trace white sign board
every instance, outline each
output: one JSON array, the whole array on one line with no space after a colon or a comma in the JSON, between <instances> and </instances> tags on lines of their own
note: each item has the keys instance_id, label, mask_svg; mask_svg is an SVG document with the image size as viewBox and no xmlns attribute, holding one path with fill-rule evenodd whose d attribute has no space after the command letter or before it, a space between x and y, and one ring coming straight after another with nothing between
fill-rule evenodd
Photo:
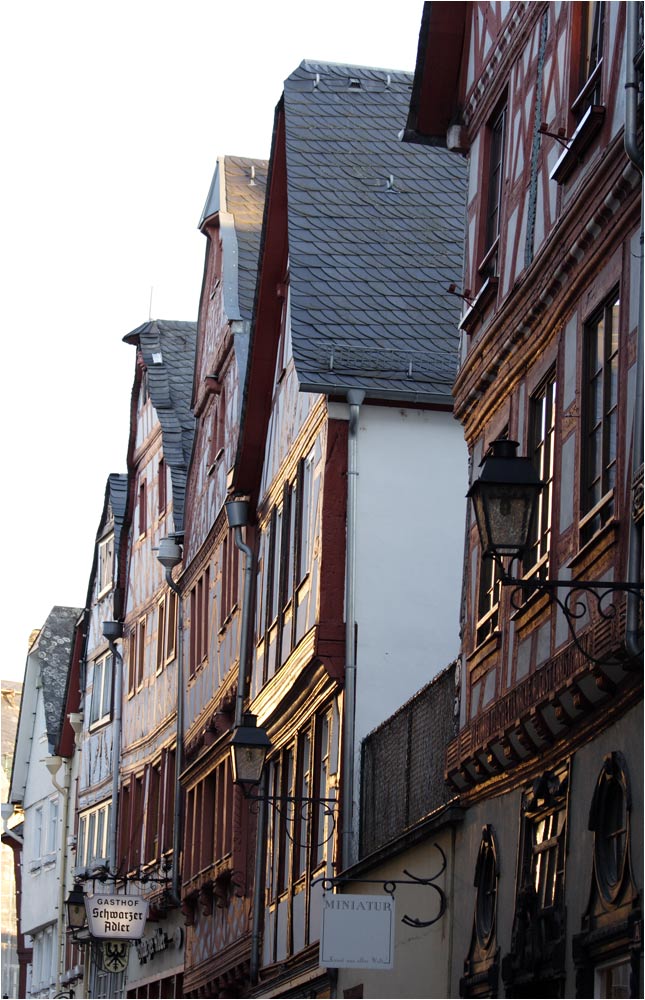
<instances>
[{"instance_id":1,"label":"white sign board","mask_svg":"<svg viewBox=\"0 0 645 1000\"><path fill-rule=\"evenodd\" d=\"M112 896L89 893L86 897L86 911L90 933L94 938L116 940L137 940L143 936L148 915L148 900L138 896Z\"/></svg>"},{"instance_id":2,"label":"white sign board","mask_svg":"<svg viewBox=\"0 0 645 1000\"><path fill-rule=\"evenodd\" d=\"M328 967L393 969L394 963L395 904L393 896L328 894L322 896L322 913L320 947L320 965Z\"/></svg>"}]
</instances>

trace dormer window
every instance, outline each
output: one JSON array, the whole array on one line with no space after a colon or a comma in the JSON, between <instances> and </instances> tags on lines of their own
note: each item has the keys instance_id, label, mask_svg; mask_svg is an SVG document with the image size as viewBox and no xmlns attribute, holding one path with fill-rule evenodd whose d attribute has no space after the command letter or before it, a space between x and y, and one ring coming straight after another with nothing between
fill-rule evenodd
<instances>
[{"instance_id":1,"label":"dormer window","mask_svg":"<svg viewBox=\"0 0 645 1000\"><path fill-rule=\"evenodd\" d=\"M98 542L98 560L97 575L98 597L110 590L113 582L114 550L114 534L111 532Z\"/></svg>"}]
</instances>

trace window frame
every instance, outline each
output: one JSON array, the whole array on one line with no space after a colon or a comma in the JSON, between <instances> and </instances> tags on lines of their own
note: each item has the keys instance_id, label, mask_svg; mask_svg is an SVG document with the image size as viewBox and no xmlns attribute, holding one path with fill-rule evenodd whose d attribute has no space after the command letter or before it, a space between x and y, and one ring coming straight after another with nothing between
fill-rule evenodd
<instances>
[{"instance_id":1,"label":"window frame","mask_svg":"<svg viewBox=\"0 0 645 1000\"><path fill-rule=\"evenodd\" d=\"M620 289L617 285L584 322L582 337L583 356L581 398L582 410L581 432L580 519L580 542L584 546L615 517L619 427L620 355L621 298ZM594 441L600 443L594 449Z\"/></svg>"},{"instance_id":2,"label":"window frame","mask_svg":"<svg viewBox=\"0 0 645 1000\"><path fill-rule=\"evenodd\" d=\"M114 532L111 528L97 543L97 598L100 598L110 591L113 585L114 577Z\"/></svg>"},{"instance_id":3,"label":"window frame","mask_svg":"<svg viewBox=\"0 0 645 1000\"><path fill-rule=\"evenodd\" d=\"M529 399L527 455L532 461L536 472L545 485L539 496L531 529L530 547L523 560L523 571L525 575L548 575L552 536L556 433L557 391L557 367L553 366L530 395Z\"/></svg>"},{"instance_id":4,"label":"window frame","mask_svg":"<svg viewBox=\"0 0 645 1000\"><path fill-rule=\"evenodd\" d=\"M499 273L499 247L504 196L504 187L506 160L508 120L508 95L505 91L488 120L484 132L485 143L481 207L480 236L477 270L480 283L497 278Z\"/></svg>"},{"instance_id":5,"label":"window frame","mask_svg":"<svg viewBox=\"0 0 645 1000\"><path fill-rule=\"evenodd\" d=\"M90 702L89 723L89 729L92 730L103 725L111 719L113 706L114 666L114 658L110 649L96 658L93 662L92 689ZM97 680L100 674L100 683L97 687Z\"/></svg>"}]
</instances>

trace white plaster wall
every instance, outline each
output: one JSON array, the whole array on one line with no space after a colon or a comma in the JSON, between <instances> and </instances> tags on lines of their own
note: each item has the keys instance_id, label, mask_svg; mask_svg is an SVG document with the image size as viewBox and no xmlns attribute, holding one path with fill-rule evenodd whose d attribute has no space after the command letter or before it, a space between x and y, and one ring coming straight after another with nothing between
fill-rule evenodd
<instances>
[{"instance_id":1,"label":"white plaster wall","mask_svg":"<svg viewBox=\"0 0 645 1000\"><path fill-rule=\"evenodd\" d=\"M44 854L38 860L34 855L34 834L35 812L39 804L43 809L43 822L45 831L49 820L49 801L57 795L44 761L49 756L46 732L42 691L38 689L32 744L24 800L23 888L21 906L22 927L23 933L30 934L56 919L58 895L58 859L56 853ZM60 828L62 812L62 801L59 795L57 842L60 842Z\"/></svg>"},{"instance_id":2,"label":"white plaster wall","mask_svg":"<svg viewBox=\"0 0 645 1000\"><path fill-rule=\"evenodd\" d=\"M356 576L356 619L358 627L356 702L356 773L358 781L361 740L458 656L459 648L459 622L467 483L467 452L461 428L449 413L362 405L359 421Z\"/></svg>"}]
</instances>

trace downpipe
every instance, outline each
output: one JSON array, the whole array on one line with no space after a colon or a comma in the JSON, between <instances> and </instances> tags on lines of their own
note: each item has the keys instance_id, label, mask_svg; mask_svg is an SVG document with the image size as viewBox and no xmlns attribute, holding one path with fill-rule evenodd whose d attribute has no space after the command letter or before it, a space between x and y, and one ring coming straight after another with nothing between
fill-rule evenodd
<instances>
[{"instance_id":1,"label":"downpipe","mask_svg":"<svg viewBox=\"0 0 645 1000\"><path fill-rule=\"evenodd\" d=\"M251 621L254 562L252 548L245 543L242 537L242 528L248 525L248 499L233 497L225 503L229 527L233 529L235 546L244 554L244 579L242 611L240 625L240 645L237 688L234 719L234 729L243 724L246 693L246 674L249 656L249 638ZM259 977L261 944L263 930L267 829L267 778L265 769L259 787L259 806L256 833L256 844L252 900L252 925L249 975L251 986L256 985Z\"/></svg>"},{"instance_id":2,"label":"downpipe","mask_svg":"<svg viewBox=\"0 0 645 1000\"><path fill-rule=\"evenodd\" d=\"M625 96L625 116L624 145L627 156L643 177L643 155L638 143L638 100L639 94L637 74L634 65L638 44L638 21L640 4L628 3L626 7ZM632 439L632 491L638 473L643 464L643 425L644 421L643 368L643 257L644 244L643 195L641 184L641 223L640 238L639 303L637 337L636 382ZM630 657L642 657L643 647L640 625L640 599L638 594L628 592L626 602L625 648ZM634 583L642 579L643 542L643 524L637 524L632 513L629 524L628 581Z\"/></svg>"},{"instance_id":3,"label":"downpipe","mask_svg":"<svg viewBox=\"0 0 645 1000\"><path fill-rule=\"evenodd\" d=\"M356 682L355 616L356 593L356 536L357 514L358 440L360 407L365 397L364 390L351 390L346 394L349 410L348 437L346 557L345 602L345 678L343 724L343 766L342 815L343 821L342 844L342 864L345 869L352 863L354 831L355 732Z\"/></svg>"},{"instance_id":4,"label":"downpipe","mask_svg":"<svg viewBox=\"0 0 645 1000\"><path fill-rule=\"evenodd\" d=\"M168 586L177 596L178 647L177 654L177 710L176 733L174 810L173 847L172 899L175 906L180 906L181 902L180 871L180 860L183 810L182 791L180 778L183 770L184 695L183 670L184 640L183 605L181 597L181 588L173 581L171 568L165 567L165 579Z\"/></svg>"},{"instance_id":5,"label":"downpipe","mask_svg":"<svg viewBox=\"0 0 645 1000\"><path fill-rule=\"evenodd\" d=\"M116 872L117 866L117 827L121 748L123 660L116 647L115 640L108 640L108 645L113 658L114 668L114 697L112 757L112 787L108 852L109 864L110 871Z\"/></svg>"},{"instance_id":6,"label":"downpipe","mask_svg":"<svg viewBox=\"0 0 645 1000\"><path fill-rule=\"evenodd\" d=\"M63 843L59 852L60 858L58 895L57 936L58 952L56 970L56 993L60 991L64 971L65 949L64 917L66 880L67 876L67 852L64 846L66 842L69 811L69 801L71 781L71 761L57 756L52 756L45 761L50 773L52 784L62 797L62 810L61 823ZM62 763L64 769L63 786L58 783L56 775Z\"/></svg>"}]
</instances>

